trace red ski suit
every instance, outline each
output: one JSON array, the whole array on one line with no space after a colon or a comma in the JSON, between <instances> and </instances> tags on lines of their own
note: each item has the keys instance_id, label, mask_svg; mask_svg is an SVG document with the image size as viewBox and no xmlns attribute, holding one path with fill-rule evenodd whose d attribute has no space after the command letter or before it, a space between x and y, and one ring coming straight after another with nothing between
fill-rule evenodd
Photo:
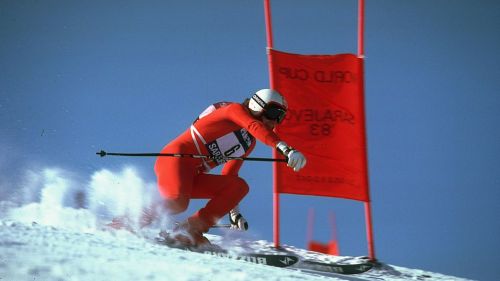
<instances>
[{"instance_id":1,"label":"red ski suit","mask_svg":"<svg viewBox=\"0 0 500 281\"><path fill-rule=\"evenodd\" d=\"M205 206L188 219L196 222L205 232L240 202L249 190L247 183L237 175L243 160L232 160L225 162L223 156L245 157L255 148L255 138L274 148L280 140L278 136L258 119L250 114L247 108L243 104L222 102L212 105L204 111L191 127L163 148L162 153L182 153L212 155L214 159L210 160L195 158L158 157L155 166L160 194L170 203L168 207L173 215L187 210L190 198L205 199L210 199ZM207 174L210 169L225 163L220 175Z\"/></svg>"}]
</instances>

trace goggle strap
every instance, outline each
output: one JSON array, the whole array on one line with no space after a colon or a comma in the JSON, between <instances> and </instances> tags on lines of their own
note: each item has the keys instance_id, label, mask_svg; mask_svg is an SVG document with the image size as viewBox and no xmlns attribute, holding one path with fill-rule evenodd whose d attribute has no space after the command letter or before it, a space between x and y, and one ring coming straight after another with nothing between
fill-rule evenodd
<instances>
[{"instance_id":1,"label":"goggle strap","mask_svg":"<svg viewBox=\"0 0 500 281\"><path fill-rule=\"evenodd\" d=\"M264 109L266 106L266 105L265 101L260 98L257 94L254 94L252 97L252 99Z\"/></svg>"}]
</instances>

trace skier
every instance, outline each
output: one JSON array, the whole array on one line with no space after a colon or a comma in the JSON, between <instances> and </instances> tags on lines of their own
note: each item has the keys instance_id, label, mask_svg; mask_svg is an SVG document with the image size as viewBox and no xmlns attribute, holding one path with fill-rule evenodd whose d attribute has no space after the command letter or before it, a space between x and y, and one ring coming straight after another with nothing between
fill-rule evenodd
<instances>
[{"instance_id":1,"label":"skier","mask_svg":"<svg viewBox=\"0 0 500 281\"><path fill-rule=\"evenodd\" d=\"M287 108L287 104L283 96L273 89L263 89L256 92L250 99L246 99L243 103L221 102L211 105L204 111L199 116L187 130L164 147L161 153L180 153L210 155L210 158L194 158L158 157L154 167L158 182L159 191L163 199L164 207L170 215L182 213L187 209L190 199L209 199L206 205L183 222L177 225L169 235L176 243L195 247L208 244L208 240L203 236L220 218L229 213L230 221L233 228L244 230L248 229L248 224L238 210L238 204L248 192L249 188L246 182L237 175L243 160L231 160L227 161L225 157L246 157L255 147L256 139L271 147L275 148L286 157L288 166L298 172L306 163L306 159L302 153L290 147L273 132L274 127L284 119ZM213 168L224 163L221 175L207 173Z\"/></svg>"}]
</instances>

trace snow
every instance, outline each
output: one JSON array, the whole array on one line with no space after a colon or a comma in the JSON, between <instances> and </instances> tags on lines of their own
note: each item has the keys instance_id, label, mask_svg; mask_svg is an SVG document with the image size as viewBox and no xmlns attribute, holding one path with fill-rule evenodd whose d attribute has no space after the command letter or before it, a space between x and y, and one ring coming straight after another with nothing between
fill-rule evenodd
<instances>
[{"instance_id":1,"label":"snow","mask_svg":"<svg viewBox=\"0 0 500 281\"><path fill-rule=\"evenodd\" d=\"M155 196L150 191L155 189L151 184L143 181L136 171L129 167L117 172L103 169L94 173L89 182L83 185L74 176L61 169L45 169L36 172L28 171L26 179L13 200L0 202L0 281L35 280L196 280L224 281L249 280L435 280L466 280L460 278L429 272L384 264L365 273L356 275L345 275L331 274L319 275L297 270L278 268L169 248L152 242L151 238L155 237L163 226L168 225L168 219L162 218L150 228L135 234L125 231L115 231L103 226L114 216L126 215L133 219L139 216L142 208L155 200ZM212 242L236 252L244 251L270 253L276 252L269 241L252 241L231 231L225 231L221 236L207 235ZM345 263L356 263L362 261L362 257L330 256L284 245L287 251L309 259Z\"/></svg>"},{"instance_id":2,"label":"snow","mask_svg":"<svg viewBox=\"0 0 500 281\"><path fill-rule=\"evenodd\" d=\"M226 280L230 278L234 280L303 280L304 276L300 272L279 270L267 266L250 264L242 261L236 261L177 250L154 244L122 231L113 233L100 231L90 232L80 232L55 228L36 224L28 225L10 221L2 221L0 225L0 245L1 249L0 260L0 279L5 280L160 280Z\"/></svg>"},{"instance_id":3,"label":"snow","mask_svg":"<svg viewBox=\"0 0 500 281\"><path fill-rule=\"evenodd\" d=\"M296 270L276 268L268 266L183 251L152 243L147 237L152 237L159 229L150 229L137 235L124 231L112 231L99 225L98 219L89 210L54 206L50 207L37 203L16 207L7 202L1 202L2 218L0 222L0 280L212 280L333 280L466 280L459 278L418 270L386 265L371 270L362 274L346 276L332 274L328 276L314 275ZM228 237L209 235L210 239L216 243L231 247L238 250L272 251L271 243L264 241L254 241L232 240ZM348 263L356 262L359 258L351 257L334 257L306 251L287 246L288 250L320 260L342 261Z\"/></svg>"}]
</instances>

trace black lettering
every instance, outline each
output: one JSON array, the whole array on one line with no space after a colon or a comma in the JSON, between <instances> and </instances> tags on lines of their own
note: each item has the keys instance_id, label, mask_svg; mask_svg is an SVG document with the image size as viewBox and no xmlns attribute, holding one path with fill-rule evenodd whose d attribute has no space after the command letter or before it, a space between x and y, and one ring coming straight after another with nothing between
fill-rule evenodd
<instances>
[{"instance_id":1,"label":"black lettering","mask_svg":"<svg viewBox=\"0 0 500 281\"><path fill-rule=\"evenodd\" d=\"M314 136L318 136L320 135L319 126L318 124L314 124L310 125L310 134Z\"/></svg>"},{"instance_id":2,"label":"black lettering","mask_svg":"<svg viewBox=\"0 0 500 281\"><path fill-rule=\"evenodd\" d=\"M314 123L310 125L310 134L314 136L327 136L331 135L332 129L332 125L331 125L327 123Z\"/></svg>"},{"instance_id":3,"label":"black lettering","mask_svg":"<svg viewBox=\"0 0 500 281\"><path fill-rule=\"evenodd\" d=\"M329 136L331 132L331 126L329 124L323 123L325 124L322 124L321 128L321 132L323 136Z\"/></svg>"},{"instance_id":4,"label":"black lettering","mask_svg":"<svg viewBox=\"0 0 500 281\"><path fill-rule=\"evenodd\" d=\"M305 109L304 111L303 109L303 114L304 118L303 121L306 122L310 122L314 121L314 117L313 116L314 112L313 109Z\"/></svg>"},{"instance_id":5,"label":"black lettering","mask_svg":"<svg viewBox=\"0 0 500 281\"><path fill-rule=\"evenodd\" d=\"M296 175L296 177L297 181L301 182L312 183L318 183L339 184L344 184L352 186L356 186L354 180L352 179L348 179L343 177L327 176L310 176Z\"/></svg>"},{"instance_id":6,"label":"black lettering","mask_svg":"<svg viewBox=\"0 0 500 281\"><path fill-rule=\"evenodd\" d=\"M318 82L325 82L325 75L324 71L316 71L314 74L314 79Z\"/></svg>"},{"instance_id":7,"label":"black lettering","mask_svg":"<svg viewBox=\"0 0 500 281\"><path fill-rule=\"evenodd\" d=\"M290 68L280 67L278 70L278 72L286 77L289 77L290 75Z\"/></svg>"},{"instance_id":8,"label":"black lettering","mask_svg":"<svg viewBox=\"0 0 500 281\"><path fill-rule=\"evenodd\" d=\"M221 151L216 142L211 142L213 143L207 144L207 147L209 151L209 153L216 162L218 165L222 164L226 162L223 156Z\"/></svg>"},{"instance_id":9,"label":"black lettering","mask_svg":"<svg viewBox=\"0 0 500 281\"><path fill-rule=\"evenodd\" d=\"M278 69L278 73L285 76L288 79L295 79L304 81L309 79L309 75L307 71L308 70L297 68L281 67Z\"/></svg>"},{"instance_id":10,"label":"black lettering","mask_svg":"<svg viewBox=\"0 0 500 281\"><path fill-rule=\"evenodd\" d=\"M324 110L308 109L296 110L290 109L287 114L285 118L287 121L298 122L296 123L304 122L308 123L317 122L333 124L339 122L348 123L354 125L355 123L355 116L351 113L345 110L339 109L335 110L325 109Z\"/></svg>"},{"instance_id":11,"label":"black lettering","mask_svg":"<svg viewBox=\"0 0 500 281\"><path fill-rule=\"evenodd\" d=\"M341 83L345 82L344 76L344 72L340 71L338 71L331 74L335 76L334 80L335 79L334 81L337 83Z\"/></svg>"},{"instance_id":12,"label":"black lettering","mask_svg":"<svg viewBox=\"0 0 500 281\"><path fill-rule=\"evenodd\" d=\"M342 120L344 115L343 112L344 111L339 110L335 110L334 115L334 117L335 115L334 120L338 121L336 120Z\"/></svg>"},{"instance_id":13,"label":"black lettering","mask_svg":"<svg viewBox=\"0 0 500 281\"><path fill-rule=\"evenodd\" d=\"M302 69L297 69L296 71L296 75L297 79L302 80L307 80L308 78L308 72L306 70Z\"/></svg>"},{"instance_id":14,"label":"black lettering","mask_svg":"<svg viewBox=\"0 0 500 281\"><path fill-rule=\"evenodd\" d=\"M329 122L327 121L331 122L334 122L335 120L332 115L332 114L331 110L326 110L322 120L320 121Z\"/></svg>"},{"instance_id":15,"label":"black lettering","mask_svg":"<svg viewBox=\"0 0 500 281\"><path fill-rule=\"evenodd\" d=\"M352 72L348 71L346 71L345 74L345 83L354 83L355 81L355 76Z\"/></svg>"},{"instance_id":16,"label":"black lettering","mask_svg":"<svg viewBox=\"0 0 500 281\"><path fill-rule=\"evenodd\" d=\"M224 155L227 157L231 155L237 151L241 146L242 145L238 144L232 147L228 150L224 152Z\"/></svg>"},{"instance_id":17,"label":"black lettering","mask_svg":"<svg viewBox=\"0 0 500 281\"><path fill-rule=\"evenodd\" d=\"M333 70L329 71L319 70L314 73L314 80L320 83L354 83L356 79L355 80L355 76L351 71Z\"/></svg>"}]
</instances>

